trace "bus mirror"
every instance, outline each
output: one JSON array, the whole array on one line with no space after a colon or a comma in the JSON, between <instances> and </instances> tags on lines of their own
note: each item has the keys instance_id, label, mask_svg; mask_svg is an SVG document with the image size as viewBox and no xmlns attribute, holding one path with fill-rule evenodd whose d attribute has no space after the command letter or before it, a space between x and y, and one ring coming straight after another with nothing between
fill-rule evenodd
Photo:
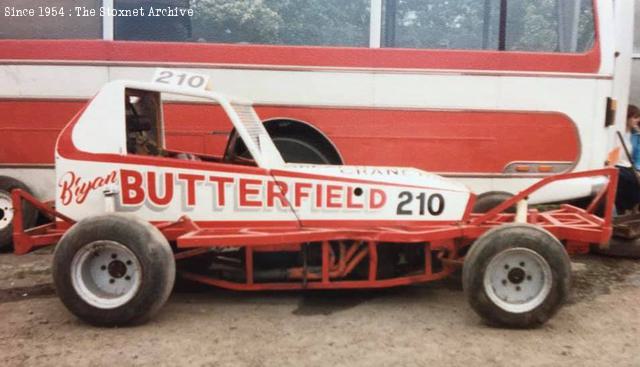
<instances>
[{"instance_id":1,"label":"bus mirror","mask_svg":"<svg viewBox=\"0 0 640 367\"><path fill-rule=\"evenodd\" d=\"M608 127L614 125L615 121L615 117L617 108L617 102L616 100L609 97L608 97L606 101L606 108L605 123L605 127Z\"/></svg>"}]
</instances>

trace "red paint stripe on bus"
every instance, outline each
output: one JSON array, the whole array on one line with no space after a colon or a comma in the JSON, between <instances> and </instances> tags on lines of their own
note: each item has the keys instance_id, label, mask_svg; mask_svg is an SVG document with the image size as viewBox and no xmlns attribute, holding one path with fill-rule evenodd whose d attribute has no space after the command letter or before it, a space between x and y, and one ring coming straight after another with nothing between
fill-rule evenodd
<instances>
[{"instance_id":1,"label":"red paint stripe on bus","mask_svg":"<svg viewBox=\"0 0 640 367\"><path fill-rule=\"evenodd\" d=\"M600 48L598 40L592 49L585 53L572 53L505 52L481 50L431 50L383 48L379 49L363 48L300 46L248 45L123 41L83 40L0 40L0 60L69 61L95 61L169 63L199 63L239 65L257 65L358 68L475 70L541 72L597 73L600 66Z\"/></svg>"}]
</instances>

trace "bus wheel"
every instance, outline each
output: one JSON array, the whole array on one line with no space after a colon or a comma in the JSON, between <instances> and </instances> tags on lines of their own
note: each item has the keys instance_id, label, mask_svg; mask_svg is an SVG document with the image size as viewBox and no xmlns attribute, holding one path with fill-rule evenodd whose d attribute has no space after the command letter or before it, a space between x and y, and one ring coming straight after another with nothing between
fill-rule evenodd
<instances>
[{"instance_id":1,"label":"bus wheel","mask_svg":"<svg viewBox=\"0 0 640 367\"><path fill-rule=\"evenodd\" d=\"M324 152L313 144L300 137L294 136L274 136L273 141L280 152L284 160L289 163L329 164L333 163Z\"/></svg>"},{"instance_id":2,"label":"bus wheel","mask_svg":"<svg viewBox=\"0 0 640 367\"><path fill-rule=\"evenodd\" d=\"M64 305L75 315L84 321L95 325L110 326L137 324L143 323L156 313L169 297L175 280L175 263L170 245L160 231L149 223L131 215L115 214L108 214L87 218L77 223L63 236L56 248L53 261L53 275L56 291Z\"/></svg>"},{"instance_id":3,"label":"bus wheel","mask_svg":"<svg viewBox=\"0 0 640 367\"><path fill-rule=\"evenodd\" d=\"M13 239L13 226L14 210L10 192L15 189L20 189L32 195L32 191L22 182L7 176L0 176L0 251L11 250ZM24 228L29 228L35 225L37 218L37 210L31 205L25 204L23 207L23 224Z\"/></svg>"},{"instance_id":4,"label":"bus wheel","mask_svg":"<svg viewBox=\"0 0 640 367\"><path fill-rule=\"evenodd\" d=\"M486 192L478 196L473 208L473 213L486 213L500 204L505 201L511 199L513 195L507 192L499 191L493 191L489 192ZM505 212L510 213L515 213L515 206L511 207L506 209Z\"/></svg>"},{"instance_id":5,"label":"bus wheel","mask_svg":"<svg viewBox=\"0 0 640 367\"><path fill-rule=\"evenodd\" d=\"M488 231L473 244L466 257L463 268L463 286L466 297L471 306L483 319L491 324L515 328L528 328L541 325L554 315L566 300L569 292L571 270L569 257L563 246L555 237L545 230L531 225L521 224L507 224Z\"/></svg>"}]
</instances>

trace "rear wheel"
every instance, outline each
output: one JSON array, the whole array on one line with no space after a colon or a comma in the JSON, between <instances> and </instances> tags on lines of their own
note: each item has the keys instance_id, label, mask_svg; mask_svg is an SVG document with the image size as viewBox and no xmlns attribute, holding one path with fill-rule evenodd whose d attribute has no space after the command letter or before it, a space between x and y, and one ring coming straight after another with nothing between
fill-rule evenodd
<instances>
[{"instance_id":1,"label":"rear wheel","mask_svg":"<svg viewBox=\"0 0 640 367\"><path fill-rule=\"evenodd\" d=\"M175 281L175 264L171 247L160 231L150 224L134 216L118 214L109 214L84 219L73 226L62 238L56 248L53 261L53 276L57 293L64 304L74 315L91 324L110 326L142 323L154 315L167 300Z\"/></svg>"},{"instance_id":2,"label":"rear wheel","mask_svg":"<svg viewBox=\"0 0 640 367\"><path fill-rule=\"evenodd\" d=\"M538 227L520 224L502 226L489 231L482 236L473 244L466 257L463 269L463 287L468 301L472 307L482 318L491 323L506 327L523 328L535 327L544 323L553 316L566 300L570 286L570 260L562 244L550 233Z\"/></svg>"},{"instance_id":3,"label":"rear wheel","mask_svg":"<svg viewBox=\"0 0 640 367\"><path fill-rule=\"evenodd\" d=\"M7 176L0 176L0 251L10 250L13 242L13 224L15 212L12 201L11 195L11 191L15 189L20 189L32 195L32 191L22 182ZM35 225L37 218L37 212L35 208L28 204L23 204L23 228L29 228Z\"/></svg>"}]
</instances>

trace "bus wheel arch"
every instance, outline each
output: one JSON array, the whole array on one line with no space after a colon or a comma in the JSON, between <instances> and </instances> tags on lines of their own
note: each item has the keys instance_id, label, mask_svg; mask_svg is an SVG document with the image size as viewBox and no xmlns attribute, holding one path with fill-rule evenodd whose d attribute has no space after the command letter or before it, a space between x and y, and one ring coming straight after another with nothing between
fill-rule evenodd
<instances>
[{"instance_id":1,"label":"bus wheel arch","mask_svg":"<svg viewBox=\"0 0 640 367\"><path fill-rule=\"evenodd\" d=\"M287 162L287 155L291 154L297 149L302 151L307 158L316 155L318 159L307 163L343 164L343 160L337 148L323 132L309 123L293 119L279 118L264 121L265 128L268 131L278 148L282 150L283 157Z\"/></svg>"}]
</instances>

